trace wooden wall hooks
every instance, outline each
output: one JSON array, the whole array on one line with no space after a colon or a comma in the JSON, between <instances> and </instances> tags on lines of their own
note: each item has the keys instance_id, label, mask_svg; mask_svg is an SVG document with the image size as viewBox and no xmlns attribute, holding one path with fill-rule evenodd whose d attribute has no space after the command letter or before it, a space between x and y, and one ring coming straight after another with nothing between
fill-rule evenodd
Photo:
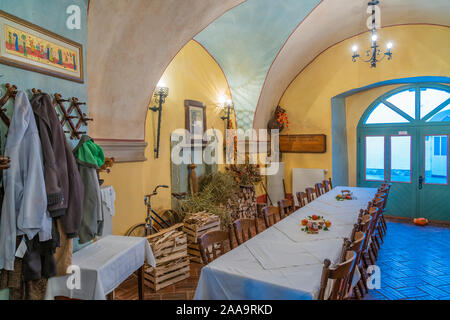
<instances>
[{"instance_id":1,"label":"wooden wall hooks","mask_svg":"<svg viewBox=\"0 0 450 320\"><path fill-rule=\"evenodd\" d=\"M5 170L9 168L10 166L10 159L9 157L1 156L0 157L0 171L3 170Z\"/></svg>"},{"instance_id":2,"label":"wooden wall hooks","mask_svg":"<svg viewBox=\"0 0 450 320\"><path fill-rule=\"evenodd\" d=\"M17 88L15 85L11 85L8 83L5 84L6 92L0 100L0 118L7 127L9 128L10 124L10 120L6 114L6 109L4 109L4 107L10 98L15 99L17 92Z\"/></svg>"},{"instance_id":3,"label":"wooden wall hooks","mask_svg":"<svg viewBox=\"0 0 450 320\"><path fill-rule=\"evenodd\" d=\"M83 124L87 126L89 121L93 121L94 119L88 118L87 114L82 112L80 106L86 104L85 102L81 102L76 98L74 97L70 99L63 99L61 94L55 93L54 97L57 104L62 114L61 124L64 128L65 124L67 124L70 130L63 132L70 134L70 139L80 139L82 134L86 134L86 131L80 131L80 129ZM63 104L70 101L70 105L68 109L65 108L67 107ZM72 115L74 109L79 115ZM78 122L75 124L73 119L78 119Z\"/></svg>"},{"instance_id":4,"label":"wooden wall hooks","mask_svg":"<svg viewBox=\"0 0 450 320\"><path fill-rule=\"evenodd\" d=\"M105 157L105 162L103 166L99 169L98 168L97 172L105 172L109 174L110 172L110 168L114 165L115 159L114 157L108 158L109 157Z\"/></svg>"}]
</instances>

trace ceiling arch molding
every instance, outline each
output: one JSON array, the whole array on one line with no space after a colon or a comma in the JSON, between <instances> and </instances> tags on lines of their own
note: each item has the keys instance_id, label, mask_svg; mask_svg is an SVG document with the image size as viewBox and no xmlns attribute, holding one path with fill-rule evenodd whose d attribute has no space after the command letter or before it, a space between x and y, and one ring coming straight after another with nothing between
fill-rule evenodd
<instances>
[{"instance_id":1,"label":"ceiling arch molding","mask_svg":"<svg viewBox=\"0 0 450 320\"><path fill-rule=\"evenodd\" d=\"M137 0L98 0L89 2L87 66L89 76L88 81L88 99L90 116L98 120L90 125L89 133L101 143L126 145L130 140L134 146L132 150L145 148L144 142L147 107L151 99L153 90L170 62L183 47L188 42L198 33L223 14L247 0L193 0L185 1L171 0L159 1Z\"/></svg>"}]
</instances>

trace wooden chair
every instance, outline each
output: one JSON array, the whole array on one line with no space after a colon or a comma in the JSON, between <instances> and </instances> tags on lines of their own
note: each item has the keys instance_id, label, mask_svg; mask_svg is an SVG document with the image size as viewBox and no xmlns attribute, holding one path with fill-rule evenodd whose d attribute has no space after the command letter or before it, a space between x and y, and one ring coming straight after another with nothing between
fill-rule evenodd
<instances>
[{"instance_id":1,"label":"wooden chair","mask_svg":"<svg viewBox=\"0 0 450 320\"><path fill-rule=\"evenodd\" d=\"M308 200L307 196L305 192L297 192L296 195L298 203L300 208L305 206L308 202Z\"/></svg>"},{"instance_id":2,"label":"wooden chair","mask_svg":"<svg viewBox=\"0 0 450 320\"><path fill-rule=\"evenodd\" d=\"M246 241L253 237L251 230L254 228L256 234L260 233L259 232L258 226L257 219L254 219L242 218L233 222L233 226L234 232L238 245L240 245Z\"/></svg>"},{"instance_id":3,"label":"wooden chair","mask_svg":"<svg viewBox=\"0 0 450 320\"><path fill-rule=\"evenodd\" d=\"M226 244L228 241L229 249L233 248L232 247L231 240L227 231L210 231L199 237L199 247L203 263L207 264L211 262L220 256L227 252Z\"/></svg>"},{"instance_id":4,"label":"wooden chair","mask_svg":"<svg viewBox=\"0 0 450 320\"><path fill-rule=\"evenodd\" d=\"M274 206L265 206L263 210L264 221L265 223L266 228L268 228L280 220L281 218L279 214L279 208L278 208Z\"/></svg>"},{"instance_id":5,"label":"wooden chair","mask_svg":"<svg viewBox=\"0 0 450 320\"><path fill-rule=\"evenodd\" d=\"M318 300L325 300L325 293L329 280L335 280L332 286L331 293L327 300L338 300L343 299L345 292L345 288L344 283L345 279L349 276L351 270L354 265L356 257L356 253L352 251L348 251L345 257L345 261L339 264L333 268L330 268L331 262L328 258L324 260L324 266L322 271L322 275Z\"/></svg>"},{"instance_id":6,"label":"wooden chair","mask_svg":"<svg viewBox=\"0 0 450 320\"><path fill-rule=\"evenodd\" d=\"M317 197L316 192L314 188L308 187L310 188L306 188L305 190L306 196L307 194L308 203L312 202Z\"/></svg>"},{"instance_id":7,"label":"wooden chair","mask_svg":"<svg viewBox=\"0 0 450 320\"><path fill-rule=\"evenodd\" d=\"M331 177L328 179L329 185L330 190L333 189L332 181Z\"/></svg>"},{"instance_id":8,"label":"wooden chair","mask_svg":"<svg viewBox=\"0 0 450 320\"><path fill-rule=\"evenodd\" d=\"M283 199L278 202L278 205L280 217L282 220L285 216L289 215L295 211L294 204L292 200L287 199Z\"/></svg>"},{"instance_id":9,"label":"wooden chair","mask_svg":"<svg viewBox=\"0 0 450 320\"><path fill-rule=\"evenodd\" d=\"M324 186L323 187L322 183L316 183L315 186L315 192L318 198L321 194L322 195L326 193Z\"/></svg>"},{"instance_id":10,"label":"wooden chair","mask_svg":"<svg viewBox=\"0 0 450 320\"><path fill-rule=\"evenodd\" d=\"M361 300L363 294L358 288L358 284L362 278L359 279L357 283L353 284L354 275L357 268L359 268L360 259L361 259L363 245L366 238L366 234L362 231L358 231L354 234L354 238L350 241L352 241L349 246L349 251L354 251L356 254L355 263L346 281L345 294L343 298L348 299L352 297L352 295ZM359 225L355 225L355 228L359 228ZM366 276L365 279L366 282ZM361 275L361 270L360 273Z\"/></svg>"},{"instance_id":11,"label":"wooden chair","mask_svg":"<svg viewBox=\"0 0 450 320\"><path fill-rule=\"evenodd\" d=\"M328 180L324 180L323 179L322 184L324 188L325 192L329 192L331 190L329 181Z\"/></svg>"}]
</instances>

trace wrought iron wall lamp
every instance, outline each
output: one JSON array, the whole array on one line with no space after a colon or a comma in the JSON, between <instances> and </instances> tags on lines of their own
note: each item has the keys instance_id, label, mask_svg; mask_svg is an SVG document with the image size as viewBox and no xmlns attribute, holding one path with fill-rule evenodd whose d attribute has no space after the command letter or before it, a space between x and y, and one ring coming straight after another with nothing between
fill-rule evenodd
<instances>
[{"instance_id":1,"label":"wrought iron wall lamp","mask_svg":"<svg viewBox=\"0 0 450 320\"><path fill-rule=\"evenodd\" d=\"M148 109L154 112L158 112L158 118L157 139L156 146L154 149L155 158L159 158L160 136L161 124L162 106L165 102L165 100L168 96L169 92L169 88L161 86L160 88L159 85L154 93L154 95L155 103L158 104L158 107L154 106Z\"/></svg>"}]
</instances>

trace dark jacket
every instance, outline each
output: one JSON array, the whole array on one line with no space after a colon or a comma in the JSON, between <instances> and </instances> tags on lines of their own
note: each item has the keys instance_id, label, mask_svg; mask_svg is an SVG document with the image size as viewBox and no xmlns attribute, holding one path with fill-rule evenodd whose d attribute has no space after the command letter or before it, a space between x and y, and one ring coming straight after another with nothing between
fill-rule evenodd
<instances>
[{"instance_id":1,"label":"dark jacket","mask_svg":"<svg viewBox=\"0 0 450 320\"><path fill-rule=\"evenodd\" d=\"M104 157L103 152L99 146L93 143L93 139L86 135L83 135L78 144L74 149L73 152L76 158L80 174L84 187L83 216L79 236L80 244L88 242L94 239L96 235L102 235L103 223L100 186L96 169L104 163Z\"/></svg>"},{"instance_id":2,"label":"dark jacket","mask_svg":"<svg viewBox=\"0 0 450 320\"><path fill-rule=\"evenodd\" d=\"M83 199L83 187L73 154L65 136L64 132L49 95L42 93L34 96L31 103L34 112L42 147L44 166L44 177L48 201L48 208L49 212L52 217L60 217L64 231L69 238L76 237L79 231L81 223L81 211Z\"/></svg>"}]
</instances>

